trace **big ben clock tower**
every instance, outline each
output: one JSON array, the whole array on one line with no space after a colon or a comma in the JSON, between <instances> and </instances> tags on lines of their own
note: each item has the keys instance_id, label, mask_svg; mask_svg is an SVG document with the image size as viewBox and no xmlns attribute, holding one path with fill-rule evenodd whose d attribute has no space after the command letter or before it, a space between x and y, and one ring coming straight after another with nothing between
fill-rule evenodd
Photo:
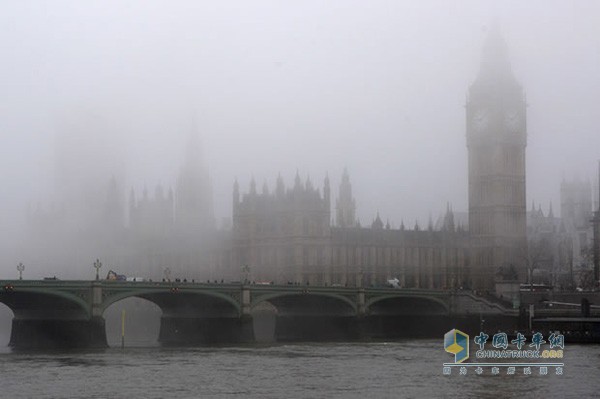
<instances>
[{"instance_id":1,"label":"big ben clock tower","mask_svg":"<svg viewBox=\"0 0 600 399\"><path fill-rule=\"evenodd\" d=\"M477 289L493 290L495 274L502 268L509 271L513 266L522 282L526 274L527 251L526 230L526 175L525 171L526 147L526 104L523 90L513 75L508 57L507 48L498 28L492 28L484 44L480 71L475 81L470 87L466 107L469 186L469 230L471 239L470 262L470 274L473 286Z\"/></svg>"}]
</instances>

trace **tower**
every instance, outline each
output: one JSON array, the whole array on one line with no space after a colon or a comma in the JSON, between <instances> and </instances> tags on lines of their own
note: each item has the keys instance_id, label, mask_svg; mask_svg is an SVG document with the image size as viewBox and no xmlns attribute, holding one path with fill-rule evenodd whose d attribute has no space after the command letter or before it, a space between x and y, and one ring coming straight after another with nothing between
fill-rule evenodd
<instances>
[{"instance_id":1,"label":"tower","mask_svg":"<svg viewBox=\"0 0 600 399\"><path fill-rule=\"evenodd\" d=\"M342 179L339 189L339 195L336 205L336 223L337 227L355 227L357 223L355 214L356 206L352 193L352 188L347 170L344 168Z\"/></svg>"},{"instance_id":2,"label":"tower","mask_svg":"<svg viewBox=\"0 0 600 399\"><path fill-rule=\"evenodd\" d=\"M526 231L526 176L525 172L526 142L526 104L524 92L512 73L506 44L501 35L498 27L494 27L489 32L483 47L482 61L478 76L469 89L466 107L466 118L468 157L469 197L469 223L471 254L470 271L473 287L480 289L493 289L495 272L501 267L514 266L518 272L519 279L523 282L528 266Z\"/></svg>"},{"instance_id":3,"label":"tower","mask_svg":"<svg viewBox=\"0 0 600 399\"><path fill-rule=\"evenodd\" d=\"M176 183L175 200L175 223L178 230L187 235L194 235L200 233L212 231L215 227L215 220L213 210L211 183L208 170L203 160L199 137L194 126L190 136L189 141L186 149L187 151L185 160Z\"/></svg>"},{"instance_id":4,"label":"tower","mask_svg":"<svg viewBox=\"0 0 600 399\"><path fill-rule=\"evenodd\" d=\"M592 186L589 180L585 181L578 179L568 181L563 179L560 186L561 208L561 216L569 230L580 230L584 231L588 229L590 215L593 211L592 196Z\"/></svg>"}]
</instances>

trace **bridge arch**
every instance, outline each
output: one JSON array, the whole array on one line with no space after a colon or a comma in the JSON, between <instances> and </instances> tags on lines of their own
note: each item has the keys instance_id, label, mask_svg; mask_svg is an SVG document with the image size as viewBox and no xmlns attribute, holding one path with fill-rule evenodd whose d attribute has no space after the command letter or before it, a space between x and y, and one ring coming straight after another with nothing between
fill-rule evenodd
<instances>
[{"instance_id":1,"label":"bridge arch","mask_svg":"<svg viewBox=\"0 0 600 399\"><path fill-rule=\"evenodd\" d=\"M303 313L307 313L315 315L350 316L356 315L357 307L355 302L344 296L333 293L321 292L299 292L279 292L261 295L256 300L252 302L251 309L255 309L262 304L267 302L276 308L278 314L282 315L288 313L296 314ZM304 306L304 312L301 311Z\"/></svg>"},{"instance_id":2,"label":"bridge arch","mask_svg":"<svg viewBox=\"0 0 600 399\"><path fill-rule=\"evenodd\" d=\"M234 298L226 293L206 290L180 289L174 287L166 288L167 287L154 288L150 287L145 289L136 287L135 289L129 289L125 288L115 293L111 293L104 298L102 306L104 311L113 304L119 301L135 297L143 299L152 302L160 308L164 316L175 315L201 317L211 316L226 317L235 317L239 316L241 307L238 301Z\"/></svg>"},{"instance_id":3,"label":"bridge arch","mask_svg":"<svg viewBox=\"0 0 600 399\"><path fill-rule=\"evenodd\" d=\"M91 307L84 297L78 295L67 291L59 290L47 290L27 288L13 288L8 285L0 289L0 303L4 304L10 308L16 318L21 318L36 317L43 318L48 317L53 318L88 319L91 315Z\"/></svg>"},{"instance_id":4,"label":"bridge arch","mask_svg":"<svg viewBox=\"0 0 600 399\"><path fill-rule=\"evenodd\" d=\"M156 304L146 299L135 297L128 297L112 303L103 312L107 342L109 346L121 346L122 324L124 321L125 342L127 346L136 345L154 345L158 343L160 321L162 314L161 308Z\"/></svg>"},{"instance_id":5,"label":"bridge arch","mask_svg":"<svg viewBox=\"0 0 600 399\"><path fill-rule=\"evenodd\" d=\"M441 298L433 296L398 294L390 294L369 299L366 303L367 312L371 314L390 315L445 315L449 314L450 310L449 304Z\"/></svg>"}]
</instances>

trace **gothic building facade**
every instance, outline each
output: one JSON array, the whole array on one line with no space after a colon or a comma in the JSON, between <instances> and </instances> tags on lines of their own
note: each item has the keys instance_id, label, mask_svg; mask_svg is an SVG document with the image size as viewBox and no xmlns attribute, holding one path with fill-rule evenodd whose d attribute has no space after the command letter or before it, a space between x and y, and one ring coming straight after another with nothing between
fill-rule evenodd
<instances>
[{"instance_id":1,"label":"gothic building facade","mask_svg":"<svg viewBox=\"0 0 600 399\"><path fill-rule=\"evenodd\" d=\"M310 179L303 183L297 173L293 187L286 189L282 177L278 177L274 192L270 193L265 183L261 193L257 193L254 179L251 183L249 192L240 198L237 182L234 187L233 204L233 241L232 256L233 276L240 265L249 265L252 279L260 281L295 282L306 281L317 283L323 283L331 262L330 191L329 182L326 177L322 195L319 189L314 187Z\"/></svg>"},{"instance_id":2,"label":"gothic building facade","mask_svg":"<svg viewBox=\"0 0 600 399\"><path fill-rule=\"evenodd\" d=\"M308 178L304 184L297 174L292 188L286 189L282 178L278 177L275 191L271 194L265 184L261 193L257 193L254 181L250 185L249 192L240 198L239 187L235 183L233 198L233 243L232 274L242 265L249 267L251 278L256 281L267 281L325 285L385 285L389 279L397 278L403 287L438 288L450 289L468 285L468 233L454 226L452 212L449 208L442 229L434 231L432 226L422 231L418 226L411 230L390 228L388 223L385 227L378 214L371 227L360 227L354 219L355 205L348 173L345 169L339 191L336 225L331 225L331 203L329 178L325 178L321 192Z\"/></svg>"},{"instance_id":3,"label":"gothic building facade","mask_svg":"<svg viewBox=\"0 0 600 399\"><path fill-rule=\"evenodd\" d=\"M321 284L345 286L386 284L387 280L397 278L402 287L451 289L472 288L492 291L500 270L515 270L511 277L524 282L545 269L554 283L580 260L577 256L590 240L591 197L589 183L564 182L561 186L561 219L555 217L551 208L546 216L539 208L526 213L526 155L527 133L525 96L511 69L505 43L497 30L491 30L484 44L480 72L469 89L466 107L466 141L468 152L468 215L455 213L448 204L445 214L434 224L432 220L424 229L417 223L411 228L392 228L377 215L370 226L362 227L356 218L356 204L348 171L344 169L333 211L330 182L327 176L320 185L296 175L292 185L287 187L280 175L271 191L265 183L259 191L253 179L247 192L241 193L237 180L233 186L231 230L216 229L213 209L211 183L197 135L192 134L174 190L157 187L151 196L145 188L140 195L131 190L127 208L114 178L108 185L104 218L111 232L103 233L100 247L79 249L78 262L97 258L99 252L109 254L108 262L122 273L159 279L164 277L236 281L247 279L258 282ZM62 207L56 217L40 212L32 212L31 221L66 219ZM90 226L73 229L68 226L63 230L87 237L99 237ZM539 249L547 243L551 251Z\"/></svg>"},{"instance_id":4,"label":"gothic building facade","mask_svg":"<svg viewBox=\"0 0 600 399\"><path fill-rule=\"evenodd\" d=\"M322 198L309 182L302 186L298 176L292 190L283 194L283 183L278 182L279 197L267 194L257 195L253 185L240 204L234 197L234 252L237 257L232 263L252 264L260 277L325 284L383 284L387 279L398 278L403 286L429 288L456 288L465 286L493 291L497 270L515 270L519 280L524 281L529 267L527 245L525 150L526 146L526 104L523 90L512 73L506 45L497 29L491 29L484 44L480 72L470 88L466 105L469 193L469 221L468 232L457 230L453 223L452 211L448 210L443 227L434 231L432 222L422 231L417 224L411 231L402 228L393 230L383 224L378 214L371 228L362 228L356 223L355 214L356 207L347 171L343 174L336 206L336 225L330 226L330 186L326 179ZM262 275L265 257L286 270ZM285 233L268 226L281 224L274 219L287 222Z\"/></svg>"}]
</instances>

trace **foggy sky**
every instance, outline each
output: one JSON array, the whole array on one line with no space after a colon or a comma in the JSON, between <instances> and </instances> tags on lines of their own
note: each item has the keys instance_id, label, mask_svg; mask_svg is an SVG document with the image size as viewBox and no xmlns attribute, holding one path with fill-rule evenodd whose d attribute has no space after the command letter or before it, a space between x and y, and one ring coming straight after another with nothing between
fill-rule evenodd
<instances>
[{"instance_id":1,"label":"foggy sky","mask_svg":"<svg viewBox=\"0 0 600 399\"><path fill-rule=\"evenodd\" d=\"M334 201L344 166L349 170L361 223L369 225L377 211L397 227L402 219L410 227L418 218L423 226L431 213L435 219L449 201L457 211L467 211L467 153L465 139L465 102L468 88L478 73L482 42L493 18L497 18L509 48L513 71L525 90L528 104L527 199L560 210L559 185L562 177L595 178L600 149L600 1L456 1L339 1L266 1L101 1L3 2L0 14L0 183L0 218L5 243L18 227L28 204L57 202L78 181L105 187L110 175L119 176L125 189L174 185L185 153L185 144L194 123L200 133L212 179L217 219L231 216L231 187L236 176L244 193L253 175L260 188L265 180L272 189L279 171L290 186L296 171L320 187L327 172L331 178Z\"/></svg>"}]
</instances>

